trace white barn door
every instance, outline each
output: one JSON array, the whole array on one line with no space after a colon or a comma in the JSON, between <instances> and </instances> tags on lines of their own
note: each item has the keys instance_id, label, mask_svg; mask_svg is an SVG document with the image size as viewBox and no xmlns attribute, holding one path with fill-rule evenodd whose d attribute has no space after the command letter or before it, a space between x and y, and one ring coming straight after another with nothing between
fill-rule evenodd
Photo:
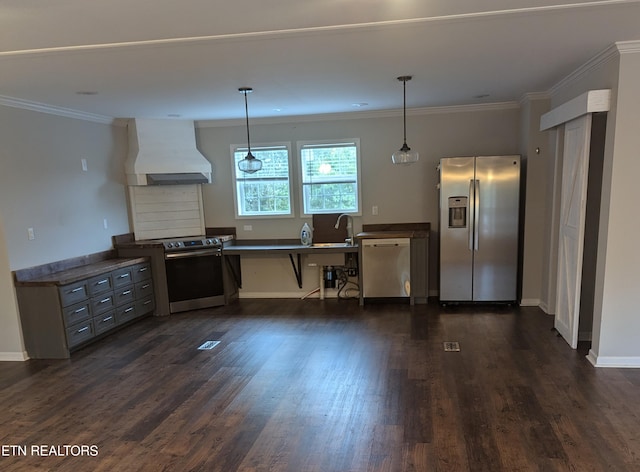
<instances>
[{"instance_id":1,"label":"white barn door","mask_svg":"<svg viewBox=\"0 0 640 472\"><path fill-rule=\"evenodd\" d=\"M579 319L585 220L591 126L591 114L588 113L565 124L560 213L557 282L555 321L555 327L572 348L577 348Z\"/></svg>"}]
</instances>

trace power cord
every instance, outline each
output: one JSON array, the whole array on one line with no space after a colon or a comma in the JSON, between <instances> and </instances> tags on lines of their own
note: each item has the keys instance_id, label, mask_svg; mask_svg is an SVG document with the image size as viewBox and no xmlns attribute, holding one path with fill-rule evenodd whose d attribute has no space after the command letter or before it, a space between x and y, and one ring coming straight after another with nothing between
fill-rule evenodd
<instances>
[{"instance_id":1,"label":"power cord","mask_svg":"<svg viewBox=\"0 0 640 472\"><path fill-rule=\"evenodd\" d=\"M345 269L337 267L336 272L338 288L337 297L340 299L348 299L359 298L360 291L359 284L349 280L347 272Z\"/></svg>"}]
</instances>

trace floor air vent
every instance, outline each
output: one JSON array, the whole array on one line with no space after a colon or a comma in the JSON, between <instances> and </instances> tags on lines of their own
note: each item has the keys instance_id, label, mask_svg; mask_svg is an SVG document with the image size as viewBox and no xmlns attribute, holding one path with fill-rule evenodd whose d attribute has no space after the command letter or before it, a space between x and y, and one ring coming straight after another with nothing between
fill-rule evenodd
<instances>
[{"instance_id":1,"label":"floor air vent","mask_svg":"<svg viewBox=\"0 0 640 472\"><path fill-rule=\"evenodd\" d=\"M211 340L204 342L200 347L199 345L198 350L210 350L212 349L220 343L220 341L212 341Z\"/></svg>"},{"instance_id":2,"label":"floor air vent","mask_svg":"<svg viewBox=\"0 0 640 472\"><path fill-rule=\"evenodd\" d=\"M460 347L458 342L444 342L444 351L447 352L458 352L460 351Z\"/></svg>"}]
</instances>

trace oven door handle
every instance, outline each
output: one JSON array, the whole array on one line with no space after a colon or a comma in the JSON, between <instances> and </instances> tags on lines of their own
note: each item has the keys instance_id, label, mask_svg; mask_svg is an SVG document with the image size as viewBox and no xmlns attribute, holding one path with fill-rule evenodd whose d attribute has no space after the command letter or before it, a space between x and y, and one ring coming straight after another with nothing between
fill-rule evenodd
<instances>
[{"instance_id":1,"label":"oven door handle","mask_svg":"<svg viewBox=\"0 0 640 472\"><path fill-rule=\"evenodd\" d=\"M185 258L193 257L206 256L221 256L221 250L216 248L212 248L210 249L194 250L179 252L165 253L165 260Z\"/></svg>"}]
</instances>

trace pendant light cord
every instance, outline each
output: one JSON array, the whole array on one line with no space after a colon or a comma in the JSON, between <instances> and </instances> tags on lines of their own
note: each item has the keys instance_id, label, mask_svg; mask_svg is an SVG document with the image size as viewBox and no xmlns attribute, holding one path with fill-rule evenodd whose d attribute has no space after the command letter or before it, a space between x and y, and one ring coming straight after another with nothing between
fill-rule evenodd
<instances>
[{"instance_id":1,"label":"pendant light cord","mask_svg":"<svg viewBox=\"0 0 640 472\"><path fill-rule=\"evenodd\" d=\"M406 77L404 81L403 79L403 118L404 138L404 146L406 146L406 94L406 79L407 81Z\"/></svg>"},{"instance_id":2,"label":"pendant light cord","mask_svg":"<svg viewBox=\"0 0 640 472\"><path fill-rule=\"evenodd\" d=\"M244 93L245 105L246 124L247 132L248 155L251 155L250 140L249 122L248 115L247 91L248 90L244 90L243 93Z\"/></svg>"}]
</instances>

